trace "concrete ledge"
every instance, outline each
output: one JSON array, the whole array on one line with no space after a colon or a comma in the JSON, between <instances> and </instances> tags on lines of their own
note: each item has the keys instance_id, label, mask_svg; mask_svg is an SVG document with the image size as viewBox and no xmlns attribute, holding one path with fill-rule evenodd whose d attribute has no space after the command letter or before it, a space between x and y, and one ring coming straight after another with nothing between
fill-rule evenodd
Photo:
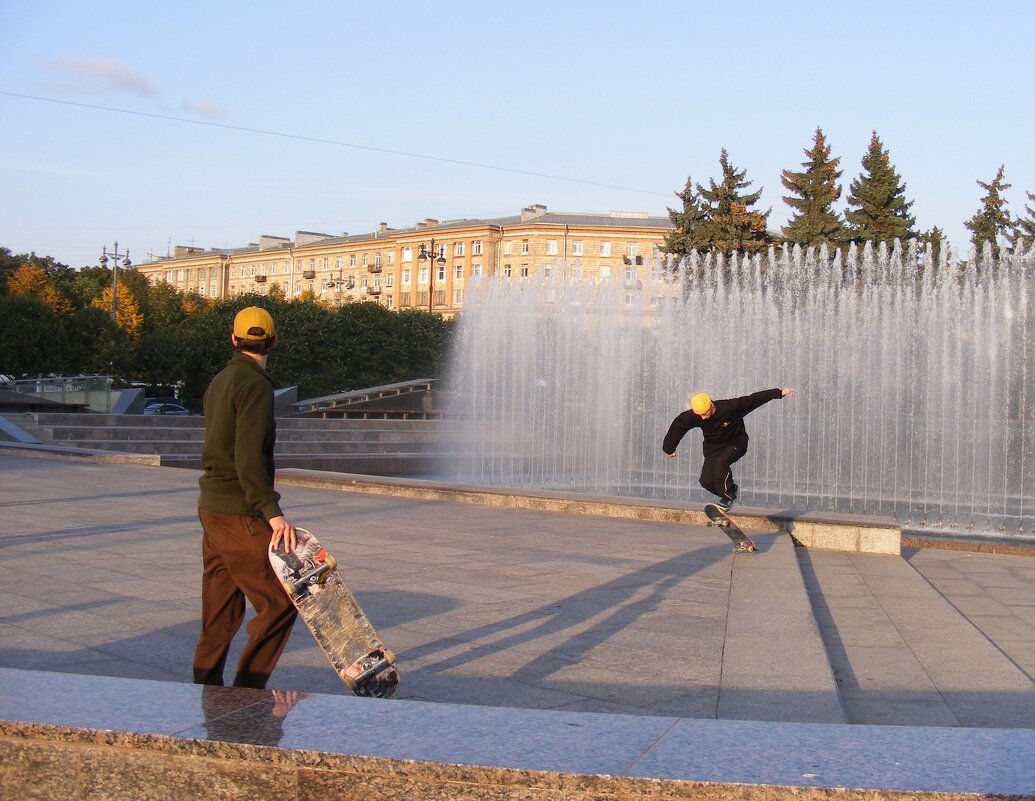
<instances>
[{"instance_id":1,"label":"concrete ledge","mask_svg":"<svg viewBox=\"0 0 1035 801\"><path fill-rule=\"evenodd\" d=\"M683 523L698 526L707 525L708 521L700 506L686 503L541 490L490 488L472 485L450 484L428 480L372 476L360 474L289 468L276 471L278 484L340 490L382 495L574 514L594 515L650 521ZM835 517L791 510L783 511L737 506L734 515L740 526L753 532L790 534L796 543L805 547L867 553L900 554L901 531L890 517L848 515Z\"/></svg>"},{"instance_id":2,"label":"concrete ledge","mask_svg":"<svg viewBox=\"0 0 1035 801\"><path fill-rule=\"evenodd\" d=\"M814 521L799 519L789 522L789 533L797 543L807 548L833 550L862 553L901 555L901 530L896 526L866 525L854 524L850 522Z\"/></svg>"},{"instance_id":3,"label":"concrete ledge","mask_svg":"<svg viewBox=\"0 0 1035 801\"><path fill-rule=\"evenodd\" d=\"M705 720L510 709L283 693L0 669L0 797L48 799L267 799L340 801L357 798L498 799L502 800L679 799L911 799L928 797L942 801L988 796L1035 797L1035 731L926 728Z\"/></svg>"},{"instance_id":4,"label":"concrete ledge","mask_svg":"<svg viewBox=\"0 0 1035 801\"><path fill-rule=\"evenodd\" d=\"M123 453L101 450L39 444L0 442L0 453L35 458L80 461L102 464L135 464L157 466L161 465L161 457L156 454Z\"/></svg>"}]
</instances>

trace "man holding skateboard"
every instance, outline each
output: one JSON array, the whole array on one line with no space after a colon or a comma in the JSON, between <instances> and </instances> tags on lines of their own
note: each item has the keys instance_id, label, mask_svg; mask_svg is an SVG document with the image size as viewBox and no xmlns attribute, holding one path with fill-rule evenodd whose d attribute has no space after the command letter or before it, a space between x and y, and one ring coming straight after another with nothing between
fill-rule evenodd
<instances>
[{"instance_id":1,"label":"man holding skateboard","mask_svg":"<svg viewBox=\"0 0 1035 801\"><path fill-rule=\"evenodd\" d=\"M280 495L273 489L276 428L273 410L273 379L265 369L268 355L277 342L274 323L268 311L254 306L243 309L235 316L231 338L235 351L225 368L212 380L204 395L205 432L198 508L203 534L202 620L193 663L194 683L222 686L224 666L231 643L244 618L246 598L257 612L248 627L248 640L241 653L233 686L263 688L287 643L297 612L269 565L269 545L295 548L297 530L284 516L279 505Z\"/></svg>"},{"instance_id":2,"label":"man holding skateboard","mask_svg":"<svg viewBox=\"0 0 1035 801\"><path fill-rule=\"evenodd\" d=\"M672 422L663 440L662 449L670 457L674 457L677 446L685 434L693 428L700 428L703 433L704 462L699 481L704 489L720 497L716 505L723 513L727 513L738 496L738 487L733 479L731 465L743 457L747 449L749 439L744 422L745 416L769 401L794 395L795 389L789 388L763 390L746 396L730 399L714 400L707 393L697 393L690 398L690 408L677 416Z\"/></svg>"}]
</instances>

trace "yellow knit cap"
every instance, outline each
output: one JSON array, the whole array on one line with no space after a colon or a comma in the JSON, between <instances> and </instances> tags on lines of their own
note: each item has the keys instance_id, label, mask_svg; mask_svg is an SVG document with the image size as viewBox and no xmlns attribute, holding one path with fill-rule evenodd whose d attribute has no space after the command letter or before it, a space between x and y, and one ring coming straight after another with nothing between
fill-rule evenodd
<instances>
[{"instance_id":1,"label":"yellow knit cap","mask_svg":"<svg viewBox=\"0 0 1035 801\"><path fill-rule=\"evenodd\" d=\"M697 393L690 398L690 407L693 412L699 415L705 414L712 406L712 398L706 393Z\"/></svg>"}]
</instances>

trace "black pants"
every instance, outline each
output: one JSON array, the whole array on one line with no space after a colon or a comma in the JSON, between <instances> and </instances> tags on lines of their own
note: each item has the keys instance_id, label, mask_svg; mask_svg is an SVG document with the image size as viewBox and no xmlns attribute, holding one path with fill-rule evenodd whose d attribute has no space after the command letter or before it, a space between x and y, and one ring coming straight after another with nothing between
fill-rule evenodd
<instances>
[{"instance_id":1,"label":"black pants","mask_svg":"<svg viewBox=\"0 0 1035 801\"><path fill-rule=\"evenodd\" d=\"M731 469L731 465L743 457L746 451L738 446L731 445L714 452L705 457L699 481L701 486L709 492L716 495L725 500L734 501L738 493L738 487L734 481Z\"/></svg>"}]
</instances>

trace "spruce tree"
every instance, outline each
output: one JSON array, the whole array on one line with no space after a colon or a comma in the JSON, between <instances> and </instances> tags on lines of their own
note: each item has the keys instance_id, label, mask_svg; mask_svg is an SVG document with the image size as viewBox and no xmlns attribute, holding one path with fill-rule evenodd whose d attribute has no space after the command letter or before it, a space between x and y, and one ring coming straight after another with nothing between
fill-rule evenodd
<instances>
[{"instance_id":1,"label":"spruce tree","mask_svg":"<svg viewBox=\"0 0 1035 801\"><path fill-rule=\"evenodd\" d=\"M862 160L864 172L851 183L846 218L849 224L849 235L851 240L857 242L890 242L895 239L905 240L915 236L913 229L915 218L908 213L912 203L905 200L905 188L878 136L874 130L867 153Z\"/></svg>"},{"instance_id":2,"label":"spruce tree","mask_svg":"<svg viewBox=\"0 0 1035 801\"><path fill-rule=\"evenodd\" d=\"M1035 209L1031 206L1026 205L1025 210L1028 216L1018 218L1014 226L1013 243L1014 247L1022 245L1029 250L1035 243ZM1035 193L1028 192L1027 197L1030 201L1035 202Z\"/></svg>"},{"instance_id":3,"label":"spruce tree","mask_svg":"<svg viewBox=\"0 0 1035 801\"><path fill-rule=\"evenodd\" d=\"M831 150L821 129L817 127L811 148L804 151L808 160L801 164L805 171L797 172L786 170L782 171L782 184L793 194L782 199L796 212L783 228L783 235L787 241L805 245L836 244L845 238L845 227L838 213L834 210L833 205L841 197L842 187L837 183L843 172L838 169L840 158L831 159Z\"/></svg>"},{"instance_id":4,"label":"spruce tree","mask_svg":"<svg viewBox=\"0 0 1035 801\"><path fill-rule=\"evenodd\" d=\"M753 253L765 249L773 240L767 229L767 220L771 210L763 213L749 209L761 198L762 190L744 195L740 191L750 186L752 182L745 179L746 170L738 170L729 163L727 151L722 149L720 159L723 175L721 183L717 184L709 178L710 189L705 189L698 183L698 191L706 204L708 219L707 229L710 247L721 252Z\"/></svg>"},{"instance_id":5,"label":"spruce tree","mask_svg":"<svg viewBox=\"0 0 1035 801\"><path fill-rule=\"evenodd\" d=\"M1000 247L998 239L1000 234L1008 234L1014 229L1010 213L1006 208L1008 202L1002 194L1013 186L1005 182L1004 172L1005 166L1001 165L995 178L991 183L977 181L978 185L986 191L981 207L970 220L966 221L965 225L972 233L971 241L980 256L985 241L991 243L993 256L998 259L1000 252Z\"/></svg>"},{"instance_id":6,"label":"spruce tree","mask_svg":"<svg viewBox=\"0 0 1035 801\"><path fill-rule=\"evenodd\" d=\"M686 184L682 192L675 193L682 202L682 212L669 208L668 212L674 228L665 238L665 251L678 256L685 256L694 250L705 251L711 246L708 234L708 214L702 204L700 194L694 188L692 180L688 177Z\"/></svg>"}]
</instances>

